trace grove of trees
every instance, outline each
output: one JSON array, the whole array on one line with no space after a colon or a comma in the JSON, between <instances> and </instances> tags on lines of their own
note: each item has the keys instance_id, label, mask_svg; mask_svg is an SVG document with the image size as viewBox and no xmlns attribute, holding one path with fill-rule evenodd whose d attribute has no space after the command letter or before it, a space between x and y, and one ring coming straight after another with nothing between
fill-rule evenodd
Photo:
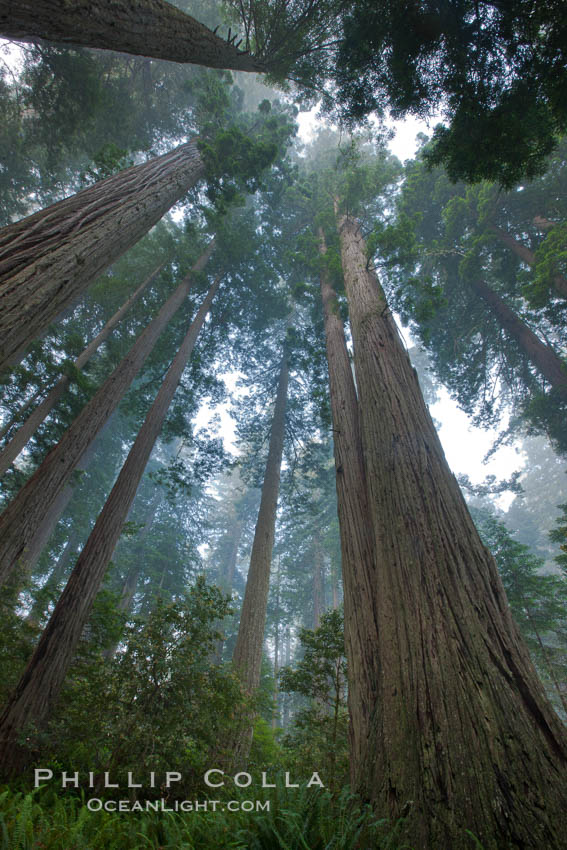
<instances>
[{"instance_id":1,"label":"grove of trees","mask_svg":"<svg viewBox=\"0 0 567 850\"><path fill-rule=\"evenodd\" d=\"M411 847L417 850L564 850L567 846L567 590L565 521L567 432L567 167L564 17L555 5L472 3L369 3L364 0L240 0L220 5L157 0L0 2L0 94L0 377L3 393L0 408L0 802L4 839L16 846L63 846L67 830L88 847L160 846L239 847ZM515 446L517 469L488 476L467 464L467 434L460 435L464 474L454 477L437 432L450 398L493 440L486 459ZM389 150L388 118L440 114L443 121L404 164ZM298 136L298 112L319 105L309 142ZM254 812L242 805L231 821L225 802L255 797L266 805ZM141 816L137 831L111 805L119 797ZM192 799L204 802L207 822L179 806ZM209 786L203 778L211 768L224 773L225 785ZM251 774L258 789L231 778ZM48 787L33 788L38 768Z\"/></svg>"}]
</instances>

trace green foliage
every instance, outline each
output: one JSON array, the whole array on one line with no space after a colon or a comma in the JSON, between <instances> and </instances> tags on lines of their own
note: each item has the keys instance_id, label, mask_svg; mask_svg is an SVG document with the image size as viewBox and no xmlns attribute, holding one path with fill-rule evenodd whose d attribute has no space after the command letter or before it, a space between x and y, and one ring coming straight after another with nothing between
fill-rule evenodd
<instances>
[{"instance_id":1,"label":"green foliage","mask_svg":"<svg viewBox=\"0 0 567 850\"><path fill-rule=\"evenodd\" d=\"M508 4L459 0L451 4L408 0L397 3L356 0L345 14L336 72L338 112L350 122L360 121L371 112L384 113L388 108L397 119L408 113L424 117L442 109L451 124L437 129L428 159L434 164L444 162L452 180L477 181L488 178L509 187L524 177L532 178L543 170L544 159L557 145L557 136L567 129L567 102L565 98L565 21L559 5L534 4L529 0Z\"/></svg>"},{"instance_id":2,"label":"green foliage","mask_svg":"<svg viewBox=\"0 0 567 850\"><path fill-rule=\"evenodd\" d=\"M551 531L549 535L551 540L559 545L560 553L555 559L563 571L567 579L567 503L558 506L562 513L555 526Z\"/></svg>"},{"instance_id":3,"label":"green foliage","mask_svg":"<svg viewBox=\"0 0 567 850\"><path fill-rule=\"evenodd\" d=\"M557 682L564 682L567 671L567 577L542 573L543 560L535 555L527 546L514 540L505 525L488 512L473 510L473 516L482 539L494 556L502 579L512 614L530 650L532 657L545 684L550 699L560 713L564 714L566 707Z\"/></svg>"},{"instance_id":4,"label":"green foliage","mask_svg":"<svg viewBox=\"0 0 567 850\"><path fill-rule=\"evenodd\" d=\"M290 752L291 758L298 764L312 764L321 766L322 776L328 776L328 786L334 791L348 780L347 735L348 712L346 706L346 660L344 656L344 627L342 611L334 608L322 615L320 625L316 630L301 629L299 635L303 656L294 668L283 668L280 672L280 687L282 691L298 693L310 702L295 715L291 728L284 737L284 745Z\"/></svg>"},{"instance_id":5,"label":"green foliage","mask_svg":"<svg viewBox=\"0 0 567 850\"><path fill-rule=\"evenodd\" d=\"M216 811L194 811L187 814L168 812L159 813L123 814L102 811L90 812L82 799L69 795L56 796L51 792L16 793L6 790L0 793L0 850L142 850L149 847L155 850L210 850L330 850L354 850L357 846L380 850L411 850L402 839L404 823L391 824L375 817L369 806L363 806L345 789L334 799L327 791L316 789L285 789L283 776L277 775L275 789L254 789L254 797L263 806L269 801L269 810L247 811L246 803L251 797L249 789L231 788L231 798L236 805L232 812L218 806Z\"/></svg>"},{"instance_id":6,"label":"green foliage","mask_svg":"<svg viewBox=\"0 0 567 850\"><path fill-rule=\"evenodd\" d=\"M429 351L434 372L478 426L497 426L510 409L531 433L545 433L561 451L567 450L567 433L565 429L565 405L554 388L544 381L527 344L520 344L519 330L529 328L552 351L560 352L565 336L564 310L547 284L543 309L528 308L523 295L535 292L532 274L522 267L510 244L518 243L530 253L536 245L542 252L553 231L544 239L534 223L538 209L549 210L544 198L549 198L546 176L519 191L503 192L487 181L475 186L453 185L443 169L429 170L422 156L407 164L404 183L396 201L396 218L388 226L374 229L390 303ZM560 236L549 247L547 274L561 270ZM497 307L480 296L478 284L517 319L515 333ZM564 142L560 151L549 164L558 183L564 166Z\"/></svg>"},{"instance_id":7,"label":"green foliage","mask_svg":"<svg viewBox=\"0 0 567 850\"><path fill-rule=\"evenodd\" d=\"M43 747L43 759L55 759L57 765L71 765L73 770L94 771L110 770L123 781L128 770L143 774L179 770L187 781L179 793L187 792L210 764L227 763L231 756L224 748L228 730L233 730L248 713L236 676L212 662L212 654L218 635L212 624L229 612L228 602L216 588L207 585L200 577L183 598L167 604L159 599L147 618L135 617L123 636L124 648L109 662L99 655L81 653L68 678L60 709L49 726L49 737ZM88 626L91 632L97 628L92 618ZM106 627L103 634L113 637Z\"/></svg>"}]
</instances>

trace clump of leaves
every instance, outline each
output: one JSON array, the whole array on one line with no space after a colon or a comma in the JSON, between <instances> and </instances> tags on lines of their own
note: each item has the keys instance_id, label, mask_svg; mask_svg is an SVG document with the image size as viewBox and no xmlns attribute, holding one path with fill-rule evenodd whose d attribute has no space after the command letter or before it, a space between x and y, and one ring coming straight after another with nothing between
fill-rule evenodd
<instances>
[{"instance_id":1,"label":"clump of leaves","mask_svg":"<svg viewBox=\"0 0 567 850\"><path fill-rule=\"evenodd\" d=\"M280 672L280 688L284 691L297 693L303 697L303 705L295 715L291 729L286 735L283 742L293 760L299 765L317 765L325 777L324 781L333 791L348 780L347 732L348 714L346 703L346 660L344 656L344 626L342 610L336 609L326 612L321 618L320 626L315 630L301 629L299 636L304 658L293 668L283 668Z\"/></svg>"},{"instance_id":2,"label":"clump of leaves","mask_svg":"<svg viewBox=\"0 0 567 850\"><path fill-rule=\"evenodd\" d=\"M102 654L82 653L69 676L58 714L50 726L41 765L48 755L57 763L57 770L94 771L97 775L109 770L124 786L127 772L147 777L150 771L162 776L168 771L180 771L184 780L175 791L186 794L191 787L202 784L202 776L208 766L228 763L230 755L227 751L230 734L248 715L249 709L236 676L213 661L215 642L221 637L213 625L230 611L228 599L215 587L209 586L202 576L182 598L170 603L159 600L148 618L137 617L127 626L119 649L110 662Z\"/></svg>"}]
</instances>

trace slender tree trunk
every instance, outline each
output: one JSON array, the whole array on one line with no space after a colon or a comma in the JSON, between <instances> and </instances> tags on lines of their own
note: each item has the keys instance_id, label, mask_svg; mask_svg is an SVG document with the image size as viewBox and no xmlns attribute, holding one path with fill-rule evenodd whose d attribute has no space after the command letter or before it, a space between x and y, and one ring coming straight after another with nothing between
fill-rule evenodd
<instances>
[{"instance_id":1,"label":"slender tree trunk","mask_svg":"<svg viewBox=\"0 0 567 850\"><path fill-rule=\"evenodd\" d=\"M285 629L285 666L289 667L291 663L291 628L288 622ZM289 717L290 713L289 708L289 694L286 692L284 696L282 708L282 725L284 729L288 727L289 723Z\"/></svg>"},{"instance_id":2,"label":"slender tree trunk","mask_svg":"<svg viewBox=\"0 0 567 850\"><path fill-rule=\"evenodd\" d=\"M228 595L232 592L240 542L244 526L244 520L240 519L235 521L232 531L232 544L228 560L224 568L219 584L222 591ZM224 637L220 637L215 643L215 648L212 654L213 661L216 665L221 663L224 644ZM223 626L223 621L217 621L215 624L215 630L221 630ZM232 618L226 617L224 623Z\"/></svg>"},{"instance_id":3,"label":"slender tree trunk","mask_svg":"<svg viewBox=\"0 0 567 850\"><path fill-rule=\"evenodd\" d=\"M494 225L489 228L493 233L525 263L531 267L536 266L536 254L504 230ZM558 295L564 298L567 297L567 278L561 275L555 275L553 278L554 287Z\"/></svg>"},{"instance_id":4,"label":"slender tree trunk","mask_svg":"<svg viewBox=\"0 0 567 850\"><path fill-rule=\"evenodd\" d=\"M6 424L0 429L0 439L3 439L19 420L20 421L26 411L40 398L44 391L44 388L40 387L34 394L27 399L20 409L16 411Z\"/></svg>"},{"instance_id":5,"label":"slender tree trunk","mask_svg":"<svg viewBox=\"0 0 567 850\"><path fill-rule=\"evenodd\" d=\"M270 570L275 533L276 514L285 431L285 420L288 384L288 355L285 351L281 364L266 467L260 503L238 633L233 655L233 663L240 676L246 690L251 694L259 687L269 587Z\"/></svg>"},{"instance_id":6,"label":"slender tree trunk","mask_svg":"<svg viewBox=\"0 0 567 850\"><path fill-rule=\"evenodd\" d=\"M99 516L31 659L0 719L0 761L4 774L8 776L18 770L26 759L26 753L17 743L18 734L30 721L39 726L46 721L51 708L59 694L93 604L152 450L160 431L182 374L185 368L221 280L219 275L210 288L190 327L168 371L102 511Z\"/></svg>"},{"instance_id":7,"label":"slender tree trunk","mask_svg":"<svg viewBox=\"0 0 567 850\"><path fill-rule=\"evenodd\" d=\"M527 358L550 384L560 398L567 401L567 366L553 350L539 339L536 335L499 296L482 281L478 279L470 284L473 289L488 305L503 329L513 338Z\"/></svg>"},{"instance_id":8,"label":"slender tree trunk","mask_svg":"<svg viewBox=\"0 0 567 850\"><path fill-rule=\"evenodd\" d=\"M231 42L212 31L192 17L164 0L73 0L72 4L59 0L0 0L0 33L7 38L33 42L43 39L69 45L104 49L184 63L189 63L215 68L257 72L266 71L265 65L246 51L241 51Z\"/></svg>"},{"instance_id":9,"label":"slender tree trunk","mask_svg":"<svg viewBox=\"0 0 567 850\"><path fill-rule=\"evenodd\" d=\"M227 562L225 566L222 588L225 593L229 594L232 592L240 542L244 526L244 519L238 519L233 526L232 537L232 544L230 554Z\"/></svg>"},{"instance_id":10,"label":"slender tree trunk","mask_svg":"<svg viewBox=\"0 0 567 850\"><path fill-rule=\"evenodd\" d=\"M279 714L278 705L279 683L278 679L279 667L279 647L280 625L280 584L281 556L278 556L278 564L276 578L276 612L274 626L274 681L273 700L272 723L272 729L275 730L278 725L278 718Z\"/></svg>"},{"instance_id":11,"label":"slender tree trunk","mask_svg":"<svg viewBox=\"0 0 567 850\"><path fill-rule=\"evenodd\" d=\"M313 610L313 629L319 628L321 615L324 609L323 586L323 553L320 539L318 533L315 533L313 543Z\"/></svg>"},{"instance_id":12,"label":"slender tree trunk","mask_svg":"<svg viewBox=\"0 0 567 850\"><path fill-rule=\"evenodd\" d=\"M192 140L166 154L119 172L76 194L0 230L0 370L19 359L26 348L65 307L74 303L96 277L134 244L203 176L204 168L196 143Z\"/></svg>"},{"instance_id":13,"label":"slender tree trunk","mask_svg":"<svg viewBox=\"0 0 567 850\"><path fill-rule=\"evenodd\" d=\"M125 580L124 580L118 605L118 609L121 613L128 614L131 610L138 583L139 578L143 565L143 549L145 541L153 523L159 502L159 496L155 495L146 514L144 526L137 538L134 549L135 563L128 572ZM111 660L116 653L120 639L110 647L105 650L103 654L107 660Z\"/></svg>"},{"instance_id":14,"label":"slender tree trunk","mask_svg":"<svg viewBox=\"0 0 567 850\"><path fill-rule=\"evenodd\" d=\"M61 397L71 382L71 377L63 375L53 387L45 398L13 435L10 441L0 453L0 476L6 471L19 454ZM74 365L77 370L82 369L101 345L108 337L147 287L154 281L165 265L161 263L109 320L100 332L75 360Z\"/></svg>"},{"instance_id":15,"label":"slender tree trunk","mask_svg":"<svg viewBox=\"0 0 567 850\"><path fill-rule=\"evenodd\" d=\"M53 450L48 454L39 468L5 510L0 518L0 584L4 582L32 542L44 515L51 507L58 494L68 481L77 462L115 409L167 324L185 299L191 287L193 274L203 269L214 247L214 239L186 277L164 304L158 314L142 333L125 357L81 412Z\"/></svg>"},{"instance_id":16,"label":"slender tree trunk","mask_svg":"<svg viewBox=\"0 0 567 850\"><path fill-rule=\"evenodd\" d=\"M331 578L332 596L332 604L333 610L336 610L339 606L338 572L335 558L331 556L330 565Z\"/></svg>"},{"instance_id":17,"label":"slender tree trunk","mask_svg":"<svg viewBox=\"0 0 567 850\"><path fill-rule=\"evenodd\" d=\"M355 789L374 803L378 812L394 818L407 813L407 841L415 847L455 850L472 846L465 829L472 830L486 850L517 848L565 848L567 800L567 745L565 730L548 701L512 617L493 557L482 545L454 477L450 471L409 360L374 272L368 269L364 242L357 225L349 216L338 219L342 258L354 345L356 378L361 416L361 432L377 570L374 591L358 614L361 623L378 624L379 632L372 658L377 675L378 696L364 702L370 733L361 758L354 764Z\"/></svg>"},{"instance_id":18,"label":"slender tree trunk","mask_svg":"<svg viewBox=\"0 0 567 850\"><path fill-rule=\"evenodd\" d=\"M345 644L350 667L349 690L349 709L351 720L349 727L350 743L353 764L360 761L368 734L369 706L376 701L378 673L375 669L375 648L379 632L374 620L361 618L374 591L376 576L366 481L361 438L358 401L338 303L323 261L320 276L320 284L323 306L329 379L336 475L337 503L340 529L344 599ZM325 233L319 229L319 248L323 259L326 253Z\"/></svg>"},{"instance_id":19,"label":"slender tree trunk","mask_svg":"<svg viewBox=\"0 0 567 850\"><path fill-rule=\"evenodd\" d=\"M45 584L40 590L26 619L29 624L37 625L43 616L47 607L52 599L57 595L58 586L64 576L72 555L76 549L79 539L77 534L71 532L64 548Z\"/></svg>"}]
</instances>

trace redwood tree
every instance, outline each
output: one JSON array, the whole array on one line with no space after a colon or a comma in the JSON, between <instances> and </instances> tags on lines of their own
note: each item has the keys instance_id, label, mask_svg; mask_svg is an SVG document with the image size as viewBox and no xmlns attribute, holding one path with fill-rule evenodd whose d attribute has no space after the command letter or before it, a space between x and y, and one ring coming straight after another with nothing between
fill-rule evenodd
<instances>
[{"instance_id":1,"label":"redwood tree","mask_svg":"<svg viewBox=\"0 0 567 850\"><path fill-rule=\"evenodd\" d=\"M217 34L218 27L213 31L166 0L75 0L71 5L52 0L0 0L0 34L12 39L32 42L44 39L64 44L106 49L213 68L273 74L280 79L299 79L310 88L314 87L316 77L323 78L323 68L330 68L337 32L338 14L344 6L344 0L312 0L308 3L294 4L253 0L231 4L238 15L242 38L229 28L226 39Z\"/></svg>"},{"instance_id":2,"label":"redwood tree","mask_svg":"<svg viewBox=\"0 0 567 850\"><path fill-rule=\"evenodd\" d=\"M349 731L353 766L362 759L369 732L369 712L365 706L376 701L378 684L374 660L379 628L373 618L359 616L373 595L376 582L376 571L367 492L366 474L362 450L358 401L338 303L325 260L327 249L324 231L319 227L319 248L322 259L320 278L320 286L324 317L336 475L337 505L339 519L344 593L344 617L345 639L350 667L348 702L351 720Z\"/></svg>"},{"instance_id":3,"label":"redwood tree","mask_svg":"<svg viewBox=\"0 0 567 850\"><path fill-rule=\"evenodd\" d=\"M208 291L167 373L110 494L79 557L67 584L42 635L34 653L0 719L0 760L4 774L8 776L19 769L26 755L17 742L18 733L29 723L43 724L58 696L106 570L132 503L152 449L159 434L176 389L221 281L219 274Z\"/></svg>"},{"instance_id":4,"label":"redwood tree","mask_svg":"<svg viewBox=\"0 0 567 850\"><path fill-rule=\"evenodd\" d=\"M270 571L275 532L276 514L285 431L286 406L288 387L288 352L284 351L280 368L268 453L259 508L237 638L233 654L233 663L239 674L246 690L252 692L259 687L269 587Z\"/></svg>"},{"instance_id":5,"label":"redwood tree","mask_svg":"<svg viewBox=\"0 0 567 850\"><path fill-rule=\"evenodd\" d=\"M204 165L195 141L190 141L163 155L119 172L69 197L0 230L0 370L20 359L31 341L66 307L72 304L99 274L141 238L204 174Z\"/></svg>"},{"instance_id":6,"label":"redwood tree","mask_svg":"<svg viewBox=\"0 0 567 850\"><path fill-rule=\"evenodd\" d=\"M265 64L247 52L239 50L232 42L218 35L191 16L164 0L122 0L109 4L108 0L75 0L71 5L55 0L0 0L0 33L7 38L31 42L44 39L65 44L105 49L185 63L191 63L210 67L255 72L266 71Z\"/></svg>"},{"instance_id":7,"label":"redwood tree","mask_svg":"<svg viewBox=\"0 0 567 850\"><path fill-rule=\"evenodd\" d=\"M0 453L0 477L6 471L64 393L71 382L71 378L67 375L63 375L52 388L43 400L12 435L8 443ZM97 335L74 361L73 366L78 370L82 369L127 313L129 309L155 279L164 267L163 262L150 274L108 321Z\"/></svg>"},{"instance_id":8,"label":"redwood tree","mask_svg":"<svg viewBox=\"0 0 567 850\"><path fill-rule=\"evenodd\" d=\"M338 217L343 267L355 353L355 369L360 408L361 435L377 569L375 587L358 615L360 622L378 623L378 638L372 660L379 692L363 702L369 731L362 756L353 764L355 788L382 813L393 818L408 815L408 838L418 847L463 848L470 846L470 829L488 850L510 847L564 848L566 821L567 742L564 728L548 702L511 615L494 560L481 543L458 486L449 469L414 373L374 271L369 267L365 243L356 221L346 214Z\"/></svg>"},{"instance_id":9,"label":"redwood tree","mask_svg":"<svg viewBox=\"0 0 567 850\"><path fill-rule=\"evenodd\" d=\"M214 247L213 239L187 275L167 300L155 318L151 321L113 372L77 417L58 443L46 457L39 468L5 510L0 518L0 583L4 582L33 541L35 535L41 527L41 521L69 479L77 463L117 406L161 334L186 297L192 285L193 275L204 268Z\"/></svg>"}]
</instances>

